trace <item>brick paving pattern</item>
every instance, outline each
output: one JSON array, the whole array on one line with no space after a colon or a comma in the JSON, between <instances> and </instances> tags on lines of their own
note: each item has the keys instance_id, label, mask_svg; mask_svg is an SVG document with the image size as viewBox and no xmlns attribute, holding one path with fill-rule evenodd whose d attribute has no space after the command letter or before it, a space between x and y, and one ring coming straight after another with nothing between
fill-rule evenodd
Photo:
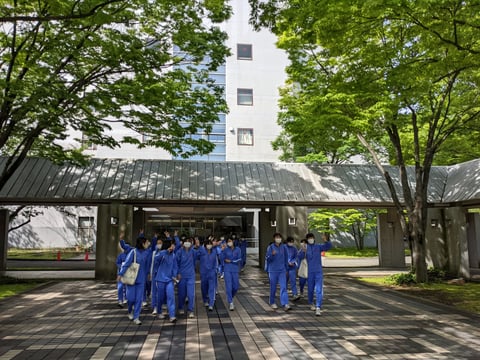
<instances>
[{"instance_id":1,"label":"brick paving pattern","mask_svg":"<svg viewBox=\"0 0 480 360\"><path fill-rule=\"evenodd\" d=\"M192 320L181 314L174 325L167 320L154 319L149 308L144 309L141 316L142 325L135 325L128 320L126 308L117 308L115 284L88 280L53 282L31 291L0 302L0 360L27 359L269 359L480 359L480 317L455 310L449 307L415 299L390 291L363 285L345 275L326 274L324 309L322 316L316 317L304 298L292 303L292 311L272 310L268 304L268 279L265 273L256 267L249 267L241 275L241 288L235 301L235 311L229 311L226 305L223 280L219 280L219 293L214 311L210 313L203 305L197 280L196 317Z\"/></svg>"}]
</instances>

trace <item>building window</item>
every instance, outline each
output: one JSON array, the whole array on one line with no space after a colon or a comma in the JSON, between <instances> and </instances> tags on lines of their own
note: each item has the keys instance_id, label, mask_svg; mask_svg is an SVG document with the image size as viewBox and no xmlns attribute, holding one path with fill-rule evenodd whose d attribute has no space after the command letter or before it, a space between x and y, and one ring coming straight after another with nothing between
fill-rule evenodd
<instances>
[{"instance_id":1,"label":"building window","mask_svg":"<svg viewBox=\"0 0 480 360\"><path fill-rule=\"evenodd\" d=\"M97 145L91 142L88 136L84 134L82 134L82 138L81 143L83 148L84 146L85 150L97 150Z\"/></svg>"},{"instance_id":2,"label":"building window","mask_svg":"<svg viewBox=\"0 0 480 360\"><path fill-rule=\"evenodd\" d=\"M242 60L252 60L252 45L250 44L237 44L237 59Z\"/></svg>"},{"instance_id":3,"label":"building window","mask_svg":"<svg viewBox=\"0 0 480 360\"><path fill-rule=\"evenodd\" d=\"M253 89L239 89L241 88L237 89L237 104L240 105L253 105Z\"/></svg>"},{"instance_id":4,"label":"building window","mask_svg":"<svg viewBox=\"0 0 480 360\"><path fill-rule=\"evenodd\" d=\"M252 146L254 145L253 130L254 129L248 128L238 128L237 133L238 145L245 145Z\"/></svg>"}]
</instances>

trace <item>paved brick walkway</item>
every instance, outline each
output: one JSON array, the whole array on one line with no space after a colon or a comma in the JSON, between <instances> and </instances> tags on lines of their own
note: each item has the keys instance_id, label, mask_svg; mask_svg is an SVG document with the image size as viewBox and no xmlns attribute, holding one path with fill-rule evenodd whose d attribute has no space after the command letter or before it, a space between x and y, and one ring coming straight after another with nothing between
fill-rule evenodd
<instances>
[{"instance_id":1,"label":"paved brick walkway","mask_svg":"<svg viewBox=\"0 0 480 360\"><path fill-rule=\"evenodd\" d=\"M172 324L165 320L155 320L145 308L141 317L143 324L138 326L128 320L126 310L117 307L115 284L88 280L53 282L35 290L0 302L0 359L238 359L480 359L480 317L466 314L444 306L419 301L403 295L362 285L339 271L326 271L324 311L322 316L316 318L304 298L296 303L291 311L273 310L268 306L268 280L265 273L256 267L249 267L241 276L241 290L237 296L235 312L226 309L223 281L220 281L219 295L213 312L207 312L200 300L200 290L197 282L196 318L188 320L185 315L179 315L177 323Z\"/></svg>"}]
</instances>

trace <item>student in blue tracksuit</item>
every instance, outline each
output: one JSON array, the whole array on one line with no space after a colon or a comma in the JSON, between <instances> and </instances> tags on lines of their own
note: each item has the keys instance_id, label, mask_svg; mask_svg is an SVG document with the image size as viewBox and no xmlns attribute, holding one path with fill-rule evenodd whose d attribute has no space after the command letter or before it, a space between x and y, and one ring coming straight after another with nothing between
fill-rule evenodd
<instances>
[{"instance_id":1,"label":"student in blue tracksuit","mask_svg":"<svg viewBox=\"0 0 480 360\"><path fill-rule=\"evenodd\" d=\"M154 259L156 255L162 250L163 244L163 240L155 235L152 239L152 244L155 240L155 247L153 248L152 255L151 267L150 271L151 275L151 299L152 315L156 315L163 304L158 304L157 301L158 298L157 293L157 287L155 283L156 269L154 265Z\"/></svg>"},{"instance_id":2,"label":"student in blue tracksuit","mask_svg":"<svg viewBox=\"0 0 480 360\"><path fill-rule=\"evenodd\" d=\"M233 301L235 296L239 289L239 277L241 258L241 251L237 246L236 248L232 239L228 239L226 244L221 245L220 259L224 264L224 276L225 286L227 301L229 304L229 308L232 312L234 309L234 305Z\"/></svg>"},{"instance_id":3,"label":"student in blue tracksuit","mask_svg":"<svg viewBox=\"0 0 480 360\"><path fill-rule=\"evenodd\" d=\"M140 325L141 323L139 318L142 306L145 289L146 280L150 275L151 250L150 245L150 241L144 237L138 237L137 239L135 248L129 252L125 261L118 274L117 279L119 282L136 256L136 262L140 264L138 274L134 285L126 285L126 290L128 306L128 315L129 319L133 320L135 324ZM125 243L123 239L121 242Z\"/></svg>"},{"instance_id":4,"label":"student in blue tracksuit","mask_svg":"<svg viewBox=\"0 0 480 360\"><path fill-rule=\"evenodd\" d=\"M287 290L289 283L291 288L293 301L296 301L300 299L300 297L298 294L296 282L297 272L298 265L297 258L298 251L294 243L294 237L287 237L286 241L288 253L288 257L287 280Z\"/></svg>"},{"instance_id":5,"label":"student in blue tracksuit","mask_svg":"<svg viewBox=\"0 0 480 360\"><path fill-rule=\"evenodd\" d=\"M218 268L217 272L219 277L223 279L224 275L224 263L220 256L221 254L222 248L226 247L227 245L224 237L222 235L219 240L218 246L216 247L219 260L218 264Z\"/></svg>"},{"instance_id":6,"label":"student in blue tracksuit","mask_svg":"<svg viewBox=\"0 0 480 360\"><path fill-rule=\"evenodd\" d=\"M311 310L314 310L316 316L321 316L321 309L323 298L323 275L322 258L321 254L323 251L327 251L331 249L332 245L327 236L323 235L324 244L315 244L315 239L313 233L309 233L306 235L307 243L307 248L305 253L299 255L299 259L300 261L306 256L308 264L308 302L311 306ZM316 300L315 304L313 303L315 290Z\"/></svg>"},{"instance_id":7,"label":"student in blue tracksuit","mask_svg":"<svg viewBox=\"0 0 480 360\"><path fill-rule=\"evenodd\" d=\"M241 237L238 242L238 245L241 251L242 260L241 263L241 271L243 272L245 268L246 264L247 256L247 241L245 238Z\"/></svg>"},{"instance_id":8,"label":"student in blue tracksuit","mask_svg":"<svg viewBox=\"0 0 480 360\"><path fill-rule=\"evenodd\" d=\"M276 232L273 236L274 242L268 246L266 254L266 259L270 284L270 293L269 300L270 306L274 309L279 308L275 302L277 284L280 286L280 302L285 311L291 310L288 299L287 284L288 252L287 246L282 243L282 235Z\"/></svg>"},{"instance_id":9,"label":"student in blue tracksuit","mask_svg":"<svg viewBox=\"0 0 480 360\"><path fill-rule=\"evenodd\" d=\"M156 302L158 304L162 304L166 303L170 322L176 322L176 311L175 298L174 285L177 281L178 266L174 251L175 247L175 243L170 241L165 241L162 246L162 250L156 253L154 259L154 268L156 272L154 280L157 289L155 293L157 297ZM161 306L159 306L159 318L162 319L166 316L163 312Z\"/></svg>"},{"instance_id":10,"label":"student in blue tracksuit","mask_svg":"<svg viewBox=\"0 0 480 360\"><path fill-rule=\"evenodd\" d=\"M301 259L305 258L305 254L307 247L307 240L303 238L300 242L300 248L297 254L297 262L299 267ZM307 278L304 278L299 276L299 283L300 297L302 298L304 295L304 289L305 285L307 282Z\"/></svg>"},{"instance_id":11,"label":"student in blue tracksuit","mask_svg":"<svg viewBox=\"0 0 480 360\"><path fill-rule=\"evenodd\" d=\"M119 307L123 307L126 302L126 286L121 281L117 281L117 293L118 305ZM126 250L123 250L117 257L116 261L117 271L117 276L126 259L128 252L130 249Z\"/></svg>"},{"instance_id":12,"label":"student in blue tracksuit","mask_svg":"<svg viewBox=\"0 0 480 360\"><path fill-rule=\"evenodd\" d=\"M214 249L212 240L209 239L205 241L204 246L200 246L200 241L196 242L196 246L198 249L198 255L200 263L201 293L203 301L206 307L208 307L209 311L213 311L215 300L217 281L217 271L218 261L216 248Z\"/></svg>"},{"instance_id":13,"label":"student in blue tracksuit","mask_svg":"<svg viewBox=\"0 0 480 360\"><path fill-rule=\"evenodd\" d=\"M188 306L187 310L189 319L194 317L195 299L195 262L197 258L197 252L193 247L193 238L190 237L183 240L182 246L176 250L175 254L176 256L178 268L178 276L179 282L177 287L178 295L178 308L179 314L183 314L186 300L188 297Z\"/></svg>"}]
</instances>

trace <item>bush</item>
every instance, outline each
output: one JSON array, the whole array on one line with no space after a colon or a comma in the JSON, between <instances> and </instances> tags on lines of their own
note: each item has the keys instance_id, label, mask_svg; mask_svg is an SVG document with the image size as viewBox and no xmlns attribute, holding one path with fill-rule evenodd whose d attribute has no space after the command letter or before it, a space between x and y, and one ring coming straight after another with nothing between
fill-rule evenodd
<instances>
[{"instance_id":1,"label":"bush","mask_svg":"<svg viewBox=\"0 0 480 360\"><path fill-rule=\"evenodd\" d=\"M390 285L412 285L417 284L415 273L415 270L411 270L410 272L406 273L402 273L391 275L386 278L386 283ZM427 269L428 283L439 283L452 278L452 276L448 274L445 270L437 268L431 267Z\"/></svg>"}]
</instances>

